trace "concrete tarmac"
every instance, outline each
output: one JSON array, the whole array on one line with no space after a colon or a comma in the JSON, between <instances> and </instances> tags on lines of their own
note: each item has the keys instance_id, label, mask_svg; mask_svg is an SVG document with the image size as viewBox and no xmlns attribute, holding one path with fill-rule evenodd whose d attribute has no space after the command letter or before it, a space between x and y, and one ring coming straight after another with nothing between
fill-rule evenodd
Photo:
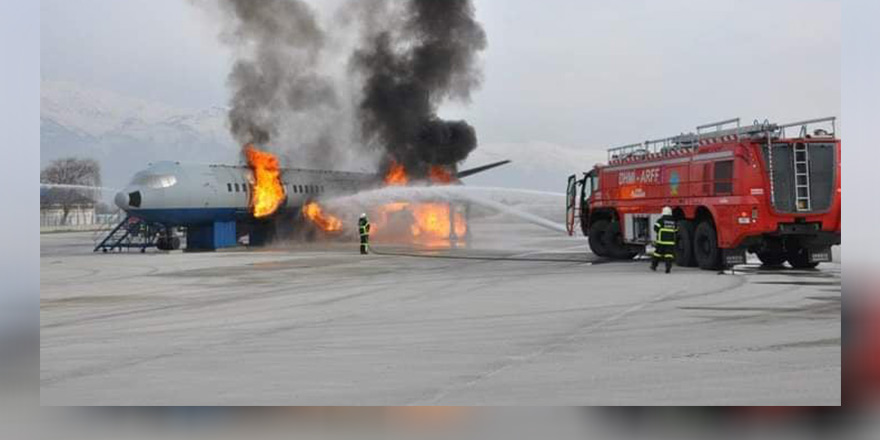
<instances>
[{"instance_id":1,"label":"concrete tarmac","mask_svg":"<svg viewBox=\"0 0 880 440\"><path fill-rule=\"evenodd\" d=\"M474 222L470 246L460 249L428 249L376 244L379 255L359 256L356 243L294 244L287 248L200 253L92 254L92 233L41 234L40 368L42 405L211 405L244 404L291 405L588 405L596 404L753 405L839 405L841 394L840 324L841 284L839 263L824 264L816 271L763 270L754 262L729 275L675 267L671 275L649 272L647 261L609 262L588 254L586 242L528 225L487 221Z\"/></svg>"}]
</instances>

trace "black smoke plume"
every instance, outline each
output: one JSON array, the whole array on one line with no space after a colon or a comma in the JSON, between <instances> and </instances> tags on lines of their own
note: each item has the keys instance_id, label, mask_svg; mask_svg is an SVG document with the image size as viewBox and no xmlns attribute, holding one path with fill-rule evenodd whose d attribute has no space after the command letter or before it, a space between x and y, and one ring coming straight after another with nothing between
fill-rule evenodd
<instances>
[{"instance_id":1,"label":"black smoke plume","mask_svg":"<svg viewBox=\"0 0 880 440\"><path fill-rule=\"evenodd\" d=\"M402 20L376 20L375 16L364 21L393 23L387 28L369 31L363 44L353 55L351 67L364 77L363 94L358 111L362 133L368 143L387 151L385 168L393 161L403 164L416 177L424 176L430 165L455 167L477 147L477 139L475 129L465 121L444 121L437 116L438 105L449 99L469 100L470 94L482 81L477 56L486 46L486 36L480 24L476 21L472 0L406 0L398 14L402 13ZM388 6L380 1L366 12L376 15L378 9Z\"/></svg>"},{"instance_id":2,"label":"black smoke plume","mask_svg":"<svg viewBox=\"0 0 880 440\"><path fill-rule=\"evenodd\" d=\"M229 120L232 135L241 144L253 143L264 146L276 136L287 119L298 113L311 112L316 108L337 105L337 96L331 81L319 72L318 59L326 40L326 35L320 27L311 6L299 0L220 0L224 11L232 17L232 43L240 52L228 79L229 85L233 91Z\"/></svg>"}]
</instances>

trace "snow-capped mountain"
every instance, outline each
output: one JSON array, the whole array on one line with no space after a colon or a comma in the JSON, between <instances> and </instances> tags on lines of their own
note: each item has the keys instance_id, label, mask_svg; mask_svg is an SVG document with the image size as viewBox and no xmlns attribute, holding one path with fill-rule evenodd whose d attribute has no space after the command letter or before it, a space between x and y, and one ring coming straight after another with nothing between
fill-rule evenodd
<instances>
[{"instance_id":1,"label":"snow-capped mountain","mask_svg":"<svg viewBox=\"0 0 880 440\"><path fill-rule=\"evenodd\" d=\"M41 167L56 158L75 156L94 158L101 162L104 186L122 188L134 173L144 168L151 162L170 160L191 162L236 163L240 162L239 149L230 136L226 124L227 109L218 107L203 109L183 109L72 83L43 81L41 88ZM536 141L521 143L482 143L461 167L465 168L482 165L492 161L510 159L514 164L469 179L469 184L493 186L522 187L552 191L564 191L566 178L569 174L584 171L604 158L604 152L576 149L548 142Z\"/></svg>"},{"instance_id":2,"label":"snow-capped mountain","mask_svg":"<svg viewBox=\"0 0 880 440\"><path fill-rule=\"evenodd\" d=\"M70 83L44 81L41 85L41 164L44 165L53 159L72 156L92 157L101 161L105 185L121 187L133 173L152 162L160 160L175 160L204 162L225 161L237 161L237 150L226 128L226 109L217 107L200 110L183 109Z\"/></svg>"}]
</instances>

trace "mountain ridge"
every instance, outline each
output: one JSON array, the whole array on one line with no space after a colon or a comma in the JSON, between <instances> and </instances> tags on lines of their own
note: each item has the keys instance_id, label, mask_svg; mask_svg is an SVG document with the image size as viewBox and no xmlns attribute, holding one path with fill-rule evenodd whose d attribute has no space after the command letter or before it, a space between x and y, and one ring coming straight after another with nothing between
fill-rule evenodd
<instances>
[{"instance_id":1,"label":"mountain ridge","mask_svg":"<svg viewBox=\"0 0 880 440\"><path fill-rule=\"evenodd\" d=\"M44 81L41 85L40 131L41 135L41 167L54 159L75 156L97 158L102 165L104 186L123 187L134 173L146 167L149 163L164 160L207 163L239 163L241 159L239 148L230 136L227 125L227 109L217 106L200 109L181 108L72 83ZM566 146L544 141L514 143L496 142L481 144L461 166L466 167L478 166L496 160L511 159L514 163L493 172L468 178L475 184L495 185L501 183L511 187L520 187L522 182L528 182L537 189L557 190L564 186L564 180L568 174L583 171L604 158L604 152L579 151Z\"/></svg>"}]
</instances>

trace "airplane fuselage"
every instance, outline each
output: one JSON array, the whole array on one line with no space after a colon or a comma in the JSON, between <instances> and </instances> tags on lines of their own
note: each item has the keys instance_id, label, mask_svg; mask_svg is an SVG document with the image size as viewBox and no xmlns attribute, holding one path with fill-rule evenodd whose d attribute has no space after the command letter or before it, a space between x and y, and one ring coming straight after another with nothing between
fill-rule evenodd
<instances>
[{"instance_id":1,"label":"airplane fuselage","mask_svg":"<svg viewBox=\"0 0 880 440\"><path fill-rule=\"evenodd\" d=\"M164 250L178 249L180 240L174 233L174 227L186 227L187 250L210 250L235 246L240 236L249 235L251 245L262 245L270 242L276 237L287 237L296 231L295 223L301 209L308 201L352 194L383 185L383 180L378 174L285 168L280 171L280 180L286 197L275 213L267 219L255 219L252 207L254 176L252 170L247 166L184 164L177 162L158 162L137 173L128 186L116 194L114 202L130 216L163 226L164 233L157 241L157 248ZM457 173L453 176L455 180L503 165L510 161L503 161Z\"/></svg>"},{"instance_id":2,"label":"airplane fuselage","mask_svg":"<svg viewBox=\"0 0 880 440\"><path fill-rule=\"evenodd\" d=\"M170 226L188 226L215 222L248 221L254 220L251 208L254 178L251 169L245 166L193 164L182 164L178 162L159 162L136 174L130 184L115 196L115 204L131 215L145 220ZM322 197L353 193L378 184L375 174L344 172L287 168L281 171L281 181L287 198L279 209L280 212L296 210L308 201Z\"/></svg>"}]
</instances>

